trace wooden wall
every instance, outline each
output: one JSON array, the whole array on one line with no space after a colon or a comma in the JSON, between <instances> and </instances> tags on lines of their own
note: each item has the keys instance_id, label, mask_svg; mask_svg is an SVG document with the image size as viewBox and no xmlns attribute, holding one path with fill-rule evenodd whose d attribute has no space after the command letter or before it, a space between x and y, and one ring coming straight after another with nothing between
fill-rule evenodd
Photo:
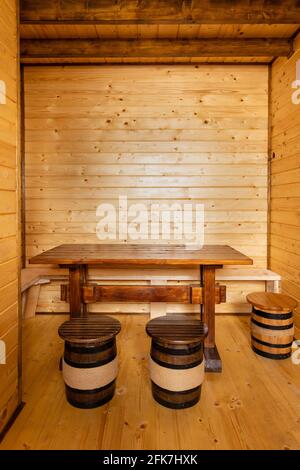
<instances>
[{"instance_id":1,"label":"wooden wall","mask_svg":"<svg viewBox=\"0 0 300 470\"><path fill-rule=\"evenodd\" d=\"M3 88L7 91L1 96L0 113L0 340L6 343L6 364L0 364L0 432L1 432L19 403L20 399L18 356L18 332L19 328L18 321L19 258L18 237L18 186L17 179L18 175L17 142L18 101L17 68L17 23L16 0L1 0L0 19L0 78Z\"/></svg>"},{"instance_id":2,"label":"wooden wall","mask_svg":"<svg viewBox=\"0 0 300 470\"><path fill-rule=\"evenodd\" d=\"M25 66L26 215L26 238L27 258L61 243L84 242L97 242L95 231L97 218L94 211L100 202L114 202L119 193L127 195L131 202L156 202L189 201L205 203L205 243L229 244L254 258L256 266L266 267L267 235L267 140L268 116L268 67L260 65L250 66L216 65L86 66ZM42 288L38 311L67 310L67 306L58 301L58 284ZM248 310L243 296L252 286L237 283L231 286L228 311ZM149 306L140 304L112 306L98 305L92 309L130 311L148 311ZM168 306L169 310L182 309L178 306Z\"/></svg>"},{"instance_id":3,"label":"wooden wall","mask_svg":"<svg viewBox=\"0 0 300 470\"><path fill-rule=\"evenodd\" d=\"M292 103L292 95L296 90L292 88L292 84L296 79L296 64L298 60L298 90L300 90L300 35L295 42L296 53L288 59L277 59L272 68L271 96L272 118L271 143L271 184L270 265L271 269L275 270L283 276L282 286L283 292L294 297L300 302L300 104ZM300 333L300 306L295 315L298 338ZM298 92L298 99L300 102L300 92Z\"/></svg>"}]
</instances>

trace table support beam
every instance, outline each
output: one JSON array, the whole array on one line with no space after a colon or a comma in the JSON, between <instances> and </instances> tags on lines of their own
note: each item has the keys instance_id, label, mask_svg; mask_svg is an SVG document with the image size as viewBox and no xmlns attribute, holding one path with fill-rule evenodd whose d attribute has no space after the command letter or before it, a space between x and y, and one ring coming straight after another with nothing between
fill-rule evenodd
<instances>
[{"instance_id":1,"label":"table support beam","mask_svg":"<svg viewBox=\"0 0 300 470\"><path fill-rule=\"evenodd\" d=\"M123 301L127 302L164 303L203 304L203 298L202 287L187 286L157 285L146 286L118 285L99 285L91 283L87 284L81 284L81 302L87 303L100 302L118 302ZM220 286L218 283L215 288L215 304L226 302L226 286ZM61 300L69 303L70 295L70 286L64 283L61 287Z\"/></svg>"},{"instance_id":2,"label":"table support beam","mask_svg":"<svg viewBox=\"0 0 300 470\"><path fill-rule=\"evenodd\" d=\"M70 293L69 297L70 311L70 317L73 318L85 316L87 315L87 304L83 303L82 294L82 285L86 283L87 279L87 265L73 265L69 267L69 287Z\"/></svg>"},{"instance_id":3,"label":"table support beam","mask_svg":"<svg viewBox=\"0 0 300 470\"><path fill-rule=\"evenodd\" d=\"M215 342L215 297L216 293L215 282L215 270L222 266L212 266L208 265L203 267L203 306L204 312L203 321L208 327L208 334L205 340L204 346L205 360L205 368L206 372L221 372L222 368L222 364Z\"/></svg>"}]
</instances>

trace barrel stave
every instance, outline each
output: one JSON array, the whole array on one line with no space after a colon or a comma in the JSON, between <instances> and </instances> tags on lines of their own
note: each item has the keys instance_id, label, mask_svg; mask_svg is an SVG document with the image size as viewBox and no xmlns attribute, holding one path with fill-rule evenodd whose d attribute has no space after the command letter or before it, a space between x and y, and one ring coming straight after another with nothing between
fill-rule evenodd
<instances>
[{"instance_id":1,"label":"barrel stave","mask_svg":"<svg viewBox=\"0 0 300 470\"><path fill-rule=\"evenodd\" d=\"M71 365L76 364L80 364L81 367L94 367L105 364L113 359L117 355L116 342L115 340L111 340L101 343L82 345L83 344L65 342L65 347L64 358L65 362Z\"/></svg>"},{"instance_id":2,"label":"barrel stave","mask_svg":"<svg viewBox=\"0 0 300 470\"><path fill-rule=\"evenodd\" d=\"M116 358L117 352L115 339L103 343L89 344L85 346L66 342L63 365L63 374L65 382L66 396L69 403L78 408L93 408L105 404L113 397L115 388L115 381L117 374Z\"/></svg>"},{"instance_id":3,"label":"barrel stave","mask_svg":"<svg viewBox=\"0 0 300 470\"><path fill-rule=\"evenodd\" d=\"M67 321L60 326L58 331L61 338L65 340L64 357L62 363L62 367L67 401L72 405L79 408L94 408L104 404L113 398L118 368L117 359L116 335L120 332L121 326L119 321L111 317L100 315L93 315L83 318L77 318Z\"/></svg>"},{"instance_id":4,"label":"barrel stave","mask_svg":"<svg viewBox=\"0 0 300 470\"><path fill-rule=\"evenodd\" d=\"M267 358L278 360L290 357L294 333L293 318L292 312L279 312L259 310L253 306L253 311L251 321L251 343L253 351L257 354Z\"/></svg>"},{"instance_id":5,"label":"barrel stave","mask_svg":"<svg viewBox=\"0 0 300 470\"><path fill-rule=\"evenodd\" d=\"M201 394L201 388L204 377L204 368L203 341L182 344L171 344L170 341L164 342L160 339L152 338L150 357L150 374L152 385L152 393L155 400L160 404L166 407L176 409L183 409L193 406L199 401Z\"/></svg>"},{"instance_id":6,"label":"barrel stave","mask_svg":"<svg viewBox=\"0 0 300 470\"><path fill-rule=\"evenodd\" d=\"M115 380L104 387L100 387L99 389L87 390L74 389L65 384L65 388L67 400L71 405L78 408L87 409L95 408L103 405L112 399L114 395L115 389Z\"/></svg>"},{"instance_id":7,"label":"barrel stave","mask_svg":"<svg viewBox=\"0 0 300 470\"><path fill-rule=\"evenodd\" d=\"M164 389L160 387L152 381L152 393L154 398L157 402L163 406L174 409L183 409L191 407L197 404L200 399L201 395L201 385L190 390L175 392L168 390Z\"/></svg>"}]
</instances>

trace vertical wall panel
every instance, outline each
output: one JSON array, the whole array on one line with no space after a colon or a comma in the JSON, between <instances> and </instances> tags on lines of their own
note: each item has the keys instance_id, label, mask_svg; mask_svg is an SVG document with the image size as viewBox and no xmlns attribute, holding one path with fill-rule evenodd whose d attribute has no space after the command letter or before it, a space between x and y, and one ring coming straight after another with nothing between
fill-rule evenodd
<instances>
[{"instance_id":1,"label":"vertical wall panel","mask_svg":"<svg viewBox=\"0 0 300 470\"><path fill-rule=\"evenodd\" d=\"M283 278L282 284L283 292L292 296L300 302L300 35L295 42L295 54L288 59L277 59L272 67L271 99L272 111L272 121L271 140L272 144L271 165L271 209L270 240L270 267L281 274ZM300 333L300 305L295 315L298 338ZM294 83L297 79L299 83Z\"/></svg>"},{"instance_id":2,"label":"vertical wall panel","mask_svg":"<svg viewBox=\"0 0 300 470\"><path fill-rule=\"evenodd\" d=\"M15 0L0 0L0 53L1 57L0 66L0 82L1 86L0 99L0 342L0 348L3 353L3 343L6 349L6 364L0 363L0 433L20 402L20 389L19 378L20 372L18 364L19 356L19 321L18 317L19 265L18 208L18 164L17 153L18 91L17 57L18 53L17 42L17 5Z\"/></svg>"}]
</instances>

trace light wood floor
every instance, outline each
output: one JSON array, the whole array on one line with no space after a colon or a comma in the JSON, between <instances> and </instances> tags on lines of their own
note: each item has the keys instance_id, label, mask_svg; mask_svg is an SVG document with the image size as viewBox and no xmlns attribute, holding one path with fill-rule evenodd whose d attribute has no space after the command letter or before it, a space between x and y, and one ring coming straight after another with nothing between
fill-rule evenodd
<instances>
[{"instance_id":1,"label":"light wood floor","mask_svg":"<svg viewBox=\"0 0 300 470\"><path fill-rule=\"evenodd\" d=\"M274 361L256 356L249 347L249 330L247 317L217 316L217 341L223 361L223 374L207 374L200 403L196 406L187 410L168 410L152 400L147 371L147 355L150 343L143 330L148 317L138 315L118 316L122 323L122 332L119 338L120 372L118 377L117 392L113 400L103 407L92 410L78 410L65 402L63 382L58 367L58 361L63 349L63 345L57 334L57 328L65 317L49 315L26 320L24 331L24 399L26 405L0 446L0 449L300 449L300 366L293 365L290 360Z\"/></svg>"}]
</instances>

